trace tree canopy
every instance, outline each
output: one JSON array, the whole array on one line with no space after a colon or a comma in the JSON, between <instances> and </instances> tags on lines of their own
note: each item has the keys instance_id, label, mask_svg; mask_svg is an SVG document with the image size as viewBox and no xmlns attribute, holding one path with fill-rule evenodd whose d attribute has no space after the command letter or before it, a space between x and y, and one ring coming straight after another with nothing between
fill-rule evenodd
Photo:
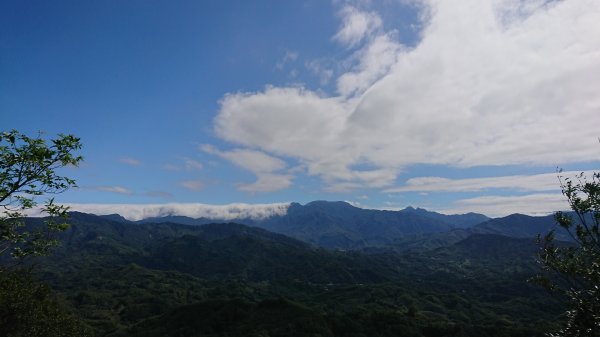
<instances>
[{"instance_id":1,"label":"tree canopy","mask_svg":"<svg viewBox=\"0 0 600 337\"><path fill-rule=\"evenodd\" d=\"M594 173L591 177L587 177L581 174L574 179L567 178L561 179L562 192L569 202L572 212L558 212L555 217L559 225L568 232L575 244L561 244L557 243L552 232L545 236L543 243L543 249L540 256L543 267L548 276L540 278L548 288L558 291L565 295L570 303L570 308L567 312L567 323L560 331L551 335L569 337L592 336L600 336L600 235L599 231L600 217L600 173Z\"/></svg>"},{"instance_id":2,"label":"tree canopy","mask_svg":"<svg viewBox=\"0 0 600 337\"><path fill-rule=\"evenodd\" d=\"M53 295L48 287L36 281L29 268L8 268L23 261L24 257L46 255L51 247L57 244L51 233L65 230L68 226L65 222L68 208L54 203L53 197L38 208L48 215L42 226L27 226L24 219L28 211L38 207L36 197L60 193L75 185L75 180L59 174L59 170L66 166L76 166L82 161L82 157L74 153L82 147L79 138L72 135L60 135L48 142L39 135L32 138L13 130L0 133L0 336L88 336L87 330Z\"/></svg>"},{"instance_id":3,"label":"tree canopy","mask_svg":"<svg viewBox=\"0 0 600 337\"><path fill-rule=\"evenodd\" d=\"M0 258L8 252L15 258L23 258L30 255L44 255L56 242L49 233L55 231L65 230L66 226L64 222L56 220L66 215L67 208L54 203L54 199L50 198L40 207L41 211L49 215L45 228L38 228L34 230L25 230L23 219L27 211L38 206L36 196L51 195L63 192L76 184L74 180L58 173L59 169L68 166L76 166L82 161L82 157L74 153L81 148L80 139L72 135L60 135L48 142L39 135L33 138L13 130L0 133Z\"/></svg>"}]
</instances>

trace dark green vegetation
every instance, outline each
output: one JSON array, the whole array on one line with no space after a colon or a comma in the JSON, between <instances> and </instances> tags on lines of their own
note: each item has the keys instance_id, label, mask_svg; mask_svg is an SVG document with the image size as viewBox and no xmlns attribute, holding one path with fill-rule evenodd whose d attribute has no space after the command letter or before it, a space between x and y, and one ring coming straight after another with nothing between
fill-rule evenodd
<instances>
[{"instance_id":1,"label":"dark green vegetation","mask_svg":"<svg viewBox=\"0 0 600 337\"><path fill-rule=\"evenodd\" d=\"M51 233L60 231L65 229L68 225L56 219L66 215L66 208L55 204L51 197L40 209L50 217L37 227L24 230L24 212L36 206L35 196L58 194L75 185L75 181L65 176L60 175L55 171L68 165L77 166L83 158L72 153L82 148L79 139L72 135L62 135L48 142L41 137L31 138L15 130L0 133L0 259L5 255L9 255L15 259L22 259L29 256L47 255L48 250L57 243L52 237ZM4 265L0 265L1 273Z\"/></svg>"},{"instance_id":2,"label":"dark green vegetation","mask_svg":"<svg viewBox=\"0 0 600 337\"><path fill-rule=\"evenodd\" d=\"M495 235L475 234L438 249L401 254L382 250L374 253L330 251L278 234L238 224L214 224L191 226L166 223L158 224L137 224L79 213L71 213L71 228L60 234L63 245L54 255L38 263L38 277L53 287L98 336L540 336L554 328L565 307L541 288L528 283L527 279L539 271L534 257L538 249L533 238L524 239ZM31 224L43 220L31 219Z\"/></svg>"},{"instance_id":3,"label":"dark green vegetation","mask_svg":"<svg viewBox=\"0 0 600 337\"><path fill-rule=\"evenodd\" d=\"M51 197L41 208L49 217L33 226L26 226L23 217L25 212L37 206L35 196L57 194L75 185L73 180L56 172L67 165L76 166L83 159L73 153L82 147L78 138L71 135L61 135L46 142L41 136L31 138L14 130L0 133L0 336L45 336L86 336L86 330L72 314L58 301L47 287L38 283L27 270L19 266L29 258L47 254L57 243L53 235L68 227L63 218L66 214L66 207L55 204Z\"/></svg>"},{"instance_id":4,"label":"dark green vegetation","mask_svg":"<svg viewBox=\"0 0 600 337\"><path fill-rule=\"evenodd\" d=\"M569 203L573 212L569 214L560 212L555 215L558 223L573 239L573 244L566 246L557 243L555 232L551 232L544 237L543 243L544 247L540 257L544 267L545 275L541 275L538 279L545 286L566 296L569 300L570 308L567 312L568 319L565 325L551 336L577 337L588 336L600 336L600 173L595 173L590 177L585 177L582 173L574 179L561 179L562 191Z\"/></svg>"},{"instance_id":5,"label":"dark green vegetation","mask_svg":"<svg viewBox=\"0 0 600 337\"><path fill-rule=\"evenodd\" d=\"M51 292L49 287L40 283L33 278L29 271L25 270L0 273L0 328L0 336L20 336L35 337L58 336L88 336L89 332L83 325L75 314L66 309L66 305L60 302Z\"/></svg>"}]
</instances>

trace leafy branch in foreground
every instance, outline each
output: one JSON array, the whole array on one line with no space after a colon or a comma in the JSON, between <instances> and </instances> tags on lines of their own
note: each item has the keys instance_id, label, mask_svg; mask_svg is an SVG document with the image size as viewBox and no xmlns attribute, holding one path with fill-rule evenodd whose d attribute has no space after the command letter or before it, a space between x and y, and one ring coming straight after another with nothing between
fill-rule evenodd
<instances>
[{"instance_id":1,"label":"leafy branch in foreground","mask_svg":"<svg viewBox=\"0 0 600 337\"><path fill-rule=\"evenodd\" d=\"M551 336L579 337L584 336L600 336L600 235L599 231L600 219L600 173L595 173L589 178L582 173L574 179L560 177L562 193L567 199L573 212L558 212L555 216L559 225L567 231L575 243L571 245L557 244L552 231L542 239L543 248L539 258L544 270L550 277L538 277L546 287L564 294L570 302L570 309L566 312L567 320L566 325L559 331ZM549 278L554 276L554 282Z\"/></svg>"},{"instance_id":2,"label":"leafy branch in foreground","mask_svg":"<svg viewBox=\"0 0 600 337\"><path fill-rule=\"evenodd\" d=\"M82 157L73 153L81 148L80 139L72 135L60 135L48 143L39 136L32 138L13 130L0 133L0 262L6 253L19 260L28 256L45 255L51 247L57 244L51 234L66 229L68 225L59 219L66 217L68 208L54 203L54 199L50 198L41 208L42 212L50 215L43 228L38 228L29 230L25 228L24 217L27 211L37 207L35 197L47 194L57 194L77 185L74 180L56 173L58 169L68 166L76 166L82 161Z\"/></svg>"},{"instance_id":3,"label":"leafy branch in foreground","mask_svg":"<svg viewBox=\"0 0 600 337\"><path fill-rule=\"evenodd\" d=\"M60 193L75 185L75 181L56 172L66 166L76 166L82 161L82 157L72 154L81 148L80 139L70 135L61 135L47 143L40 135L33 139L14 130L0 133L0 336L49 336L64 337L88 335L85 327L55 299L48 287L37 282L28 269L18 268L10 269L9 266L22 262L25 257L44 255L48 254L50 248L58 243L53 237L53 233L65 230L68 226L65 222L68 208L54 203L54 199L50 198L44 205L38 208L35 198L42 195ZM49 215L41 226L34 227L26 225L24 218L33 208Z\"/></svg>"}]
</instances>

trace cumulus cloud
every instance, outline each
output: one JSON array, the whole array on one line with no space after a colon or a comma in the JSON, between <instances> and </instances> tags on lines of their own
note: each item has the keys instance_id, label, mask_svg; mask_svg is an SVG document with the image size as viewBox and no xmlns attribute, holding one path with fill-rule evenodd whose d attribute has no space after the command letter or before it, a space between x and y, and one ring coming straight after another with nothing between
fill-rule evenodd
<instances>
[{"instance_id":1,"label":"cumulus cloud","mask_svg":"<svg viewBox=\"0 0 600 337\"><path fill-rule=\"evenodd\" d=\"M71 210L100 215L104 215L117 213L129 220L135 221L151 217L160 217L176 215L198 218L204 217L205 218L223 220L230 220L248 218L257 220L276 215L285 215L290 203L258 204L253 204L237 203L225 205L213 205L197 203L143 204L80 204L72 203L67 205Z\"/></svg>"},{"instance_id":2,"label":"cumulus cloud","mask_svg":"<svg viewBox=\"0 0 600 337\"><path fill-rule=\"evenodd\" d=\"M420 42L412 48L403 47L392 32L384 32L380 21L352 7L343 10L344 24L334 39L347 44L364 42L354 55L356 64L337 78L338 96L329 96L304 88L267 87L264 91L229 94L223 98L214 125L216 133L225 140L275 155L294 158L307 168L308 174L320 176L331 189L347 186L389 187L403 169L414 164L430 164L469 167L488 165L563 165L567 163L600 160L597 141L600 118L600 76L600 2L593 0L536 1L498 0L466 0L459 3L441 0L424 0L419 2L425 12Z\"/></svg>"},{"instance_id":3,"label":"cumulus cloud","mask_svg":"<svg viewBox=\"0 0 600 337\"><path fill-rule=\"evenodd\" d=\"M247 170L255 174L257 179L254 183L246 184L238 184L238 189L242 191L254 193L271 192L284 189L290 186L293 175L279 172L286 168L286 163L282 160L259 151L246 149L236 149L228 151L221 151L210 145L204 145L200 148L205 152L216 155L225 159L237 166Z\"/></svg>"},{"instance_id":4,"label":"cumulus cloud","mask_svg":"<svg viewBox=\"0 0 600 337\"><path fill-rule=\"evenodd\" d=\"M385 192L473 192L494 189L509 189L521 191L545 191L560 190L559 175L563 178L574 178L582 172L576 171L568 171L568 172L540 174L532 175L520 175L493 177L458 179L451 179L439 177L422 177L412 178L406 181L405 185L388 189ZM593 174L592 170L583 172L585 176L590 176Z\"/></svg>"}]
</instances>

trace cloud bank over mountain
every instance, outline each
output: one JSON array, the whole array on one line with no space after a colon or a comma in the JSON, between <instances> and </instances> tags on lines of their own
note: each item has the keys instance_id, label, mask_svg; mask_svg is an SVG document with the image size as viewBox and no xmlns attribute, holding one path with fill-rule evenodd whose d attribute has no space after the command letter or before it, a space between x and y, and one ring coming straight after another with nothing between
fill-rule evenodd
<instances>
[{"instance_id":1,"label":"cloud bank over mountain","mask_svg":"<svg viewBox=\"0 0 600 337\"><path fill-rule=\"evenodd\" d=\"M100 215L105 215L117 213L129 220L135 221L155 217L162 217L176 215L194 218L206 218L223 220L244 219L248 218L258 220L270 217L276 215L285 215L290 203L261 204L252 204L238 203L223 205L213 205L197 203L146 204L73 204L64 204L70 207L71 210Z\"/></svg>"}]
</instances>

